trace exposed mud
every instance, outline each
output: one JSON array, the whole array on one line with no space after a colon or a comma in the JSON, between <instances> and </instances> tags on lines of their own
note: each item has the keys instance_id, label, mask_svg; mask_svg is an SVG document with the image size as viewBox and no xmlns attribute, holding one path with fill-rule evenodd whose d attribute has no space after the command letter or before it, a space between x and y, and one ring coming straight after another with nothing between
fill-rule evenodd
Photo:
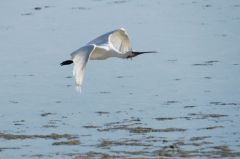
<instances>
[{"instance_id":1,"label":"exposed mud","mask_svg":"<svg viewBox=\"0 0 240 159\"><path fill-rule=\"evenodd\" d=\"M67 140L69 141L64 141L54 142L51 144L57 146L60 145L79 145L80 143L80 141L78 140Z\"/></svg>"},{"instance_id":2,"label":"exposed mud","mask_svg":"<svg viewBox=\"0 0 240 159\"><path fill-rule=\"evenodd\" d=\"M53 133L48 135L32 135L16 134L4 133L0 133L0 138L7 140L14 140L18 139L22 140L29 139L35 139L39 138L44 139L51 139L56 140L64 138L67 139L73 139L78 137L76 135L66 134L57 134Z\"/></svg>"},{"instance_id":3,"label":"exposed mud","mask_svg":"<svg viewBox=\"0 0 240 159\"><path fill-rule=\"evenodd\" d=\"M117 141L111 140L105 140L101 141L101 143L96 146L103 148L105 147L120 146L151 146L151 144L140 143L142 142L138 140L124 139L126 140L115 140Z\"/></svg>"},{"instance_id":4,"label":"exposed mud","mask_svg":"<svg viewBox=\"0 0 240 159\"><path fill-rule=\"evenodd\" d=\"M184 150L178 147L176 147L180 145L178 145L173 148L174 147L167 147L161 150L155 151L159 157L180 157L184 158L195 157L200 157L215 158L232 157L240 157L240 152L236 152L231 150L226 146L225 145L221 146L214 147L206 149L192 150Z\"/></svg>"},{"instance_id":5,"label":"exposed mud","mask_svg":"<svg viewBox=\"0 0 240 159\"><path fill-rule=\"evenodd\" d=\"M208 61L203 62L205 63L201 63L193 64L193 66L212 66L216 63L217 63L221 62L217 60L210 60Z\"/></svg>"},{"instance_id":6,"label":"exposed mud","mask_svg":"<svg viewBox=\"0 0 240 159\"><path fill-rule=\"evenodd\" d=\"M132 128L128 128L129 132L134 133L142 133L157 132L181 132L186 131L186 129L180 128L171 128L159 129L153 128L139 127L136 127Z\"/></svg>"}]
</instances>

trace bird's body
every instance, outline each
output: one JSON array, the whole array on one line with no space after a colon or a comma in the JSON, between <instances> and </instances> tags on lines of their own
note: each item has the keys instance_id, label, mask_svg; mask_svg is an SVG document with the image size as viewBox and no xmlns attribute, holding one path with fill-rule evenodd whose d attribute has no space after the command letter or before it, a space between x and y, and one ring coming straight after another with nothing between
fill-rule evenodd
<instances>
[{"instance_id":1,"label":"bird's body","mask_svg":"<svg viewBox=\"0 0 240 159\"><path fill-rule=\"evenodd\" d=\"M116 57L125 59L134 57L140 54L147 53L151 53L154 51L146 52L134 52L132 49L131 43L128 34L125 29L121 28L116 30L115 30L102 35L91 41L84 46L75 51L71 54L71 60L68 60L61 63L61 65L67 65L73 63L74 63L73 75L75 76L76 86L81 87L83 80L86 65L89 59L92 60L104 60L111 57Z\"/></svg>"},{"instance_id":2,"label":"bird's body","mask_svg":"<svg viewBox=\"0 0 240 159\"><path fill-rule=\"evenodd\" d=\"M95 49L92 53L90 57L91 60L102 60L106 59L110 57L114 57L125 58L128 56L128 52L133 50L132 49L131 44L127 33L125 29L121 28L120 29L112 31L100 36L86 44L89 45L95 45Z\"/></svg>"}]
</instances>

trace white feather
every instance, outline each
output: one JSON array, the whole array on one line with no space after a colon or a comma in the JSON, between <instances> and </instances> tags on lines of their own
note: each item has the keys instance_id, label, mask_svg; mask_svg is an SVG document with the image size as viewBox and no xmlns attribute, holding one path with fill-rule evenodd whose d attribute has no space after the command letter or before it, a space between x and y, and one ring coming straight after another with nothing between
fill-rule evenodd
<instances>
[{"instance_id":1,"label":"white feather","mask_svg":"<svg viewBox=\"0 0 240 159\"><path fill-rule=\"evenodd\" d=\"M107 46L114 50L115 51L120 54L124 54L129 51L132 51L132 48L130 40L127 32L124 28L120 28L120 29L115 30L104 34L89 42L87 45L92 44L96 45L97 46Z\"/></svg>"},{"instance_id":2,"label":"white feather","mask_svg":"<svg viewBox=\"0 0 240 159\"><path fill-rule=\"evenodd\" d=\"M94 45L89 45L85 46L77 50L71 54L74 65L73 72L73 76L75 76L75 80L77 87L81 87L83 81L85 70L85 68L91 53L92 53L95 47Z\"/></svg>"},{"instance_id":3,"label":"white feather","mask_svg":"<svg viewBox=\"0 0 240 159\"><path fill-rule=\"evenodd\" d=\"M73 76L75 76L76 85L78 90L81 90L81 84L82 86L85 70L86 65L89 59L94 60L102 60L106 59L110 57L127 58L131 52L132 48L130 40L128 35L125 29L121 28L104 34L91 41L84 46L79 49L75 51L71 54L74 65L73 72Z\"/></svg>"}]
</instances>

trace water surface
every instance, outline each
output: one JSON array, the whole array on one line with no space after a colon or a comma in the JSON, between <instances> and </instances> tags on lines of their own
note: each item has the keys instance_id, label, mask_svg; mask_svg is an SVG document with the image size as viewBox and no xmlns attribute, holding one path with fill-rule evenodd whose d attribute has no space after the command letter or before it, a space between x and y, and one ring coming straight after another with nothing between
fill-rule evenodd
<instances>
[{"instance_id":1,"label":"water surface","mask_svg":"<svg viewBox=\"0 0 240 159\"><path fill-rule=\"evenodd\" d=\"M41 1L5 1L0 1L0 64L1 79L0 88L0 158L81 158L86 157L105 158L110 157L125 158L132 157L155 158L159 157L172 158L182 158L186 157L199 158L239 158L240 134L239 126L240 102L240 60L239 56L240 24L240 4L237 0L221 1L159 0L148 1L120 0L113 1L103 0L81 1L74 0L54 1L45 0ZM128 30L134 49L142 51L151 50L157 50L159 54L143 55L132 60L112 59L102 61L89 61L87 68L82 94L75 92L71 66L60 67L59 63L71 57L70 53L102 33L122 27Z\"/></svg>"}]
</instances>

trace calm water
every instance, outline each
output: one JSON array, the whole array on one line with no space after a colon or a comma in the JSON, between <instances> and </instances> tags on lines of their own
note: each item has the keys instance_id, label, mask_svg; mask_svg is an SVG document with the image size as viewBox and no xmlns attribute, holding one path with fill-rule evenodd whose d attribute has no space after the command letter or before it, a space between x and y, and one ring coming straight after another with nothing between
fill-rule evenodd
<instances>
[{"instance_id":1,"label":"calm water","mask_svg":"<svg viewBox=\"0 0 240 159\"><path fill-rule=\"evenodd\" d=\"M156 157L179 158L189 157L196 158L240 158L240 130L239 126L240 102L240 2L236 0L211 0L207 1L179 0L154 0L150 1L122 0L109 1L105 0L79 1L75 0L51 1L47 0L37 1L31 0L13 1L1 0L0 5L0 89L0 158L74 158L91 157L100 158L115 157L119 158L130 157L158 158ZM120 27L124 27L128 30L134 49L142 51L155 50L160 53L139 56L132 60L111 59L103 61L89 61L87 68L82 94L76 93L72 76L72 66L60 67L59 63L69 58L71 52L80 47L97 36ZM46 136L54 133L60 135L67 134L73 137L62 137L58 139ZM66 143L70 140L80 141L80 143Z\"/></svg>"}]
</instances>

